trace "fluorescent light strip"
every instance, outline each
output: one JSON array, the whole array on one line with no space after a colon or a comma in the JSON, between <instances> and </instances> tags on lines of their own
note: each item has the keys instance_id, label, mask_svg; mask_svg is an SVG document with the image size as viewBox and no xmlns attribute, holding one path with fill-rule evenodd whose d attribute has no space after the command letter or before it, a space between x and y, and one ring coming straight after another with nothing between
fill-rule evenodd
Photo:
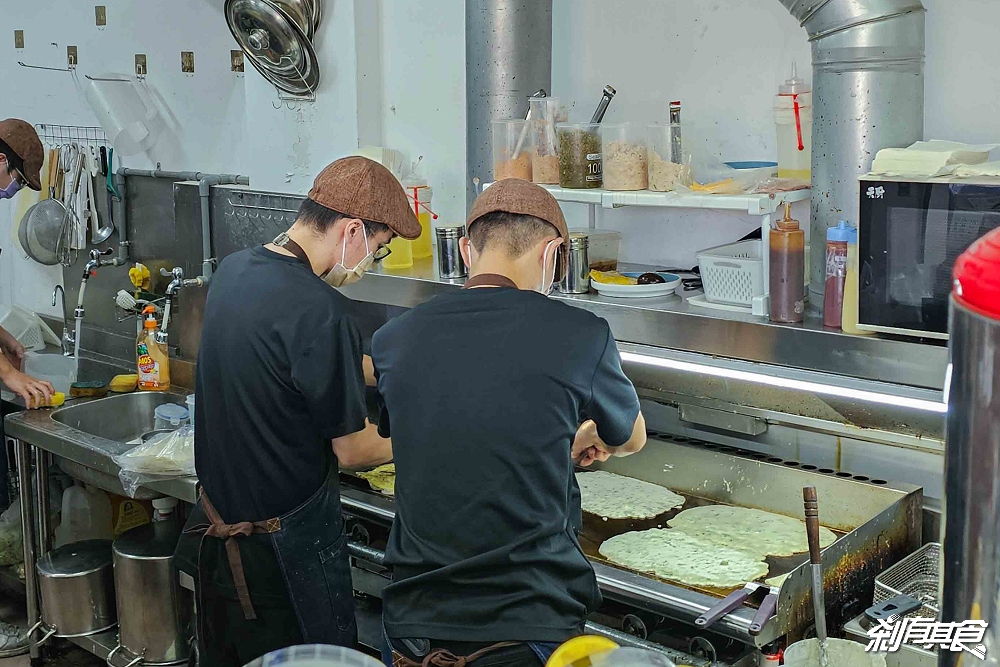
<instances>
[{"instance_id":1,"label":"fluorescent light strip","mask_svg":"<svg viewBox=\"0 0 1000 667\"><path fill-rule=\"evenodd\" d=\"M946 403L898 396L786 378L769 376L761 374L663 358L623 351L620 355L623 361L723 378L746 381L752 383L839 397L855 399L867 402L909 408L941 414L947 413L948 408Z\"/></svg>"}]
</instances>

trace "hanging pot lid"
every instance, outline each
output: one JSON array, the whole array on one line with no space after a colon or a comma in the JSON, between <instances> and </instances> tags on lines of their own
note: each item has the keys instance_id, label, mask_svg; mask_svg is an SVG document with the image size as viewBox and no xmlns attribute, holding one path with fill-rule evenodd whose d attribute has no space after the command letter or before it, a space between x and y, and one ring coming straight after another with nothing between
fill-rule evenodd
<instances>
[{"instance_id":1,"label":"hanging pot lid","mask_svg":"<svg viewBox=\"0 0 1000 667\"><path fill-rule=\"evenodd\" d=\"M322 18L322 6L323 0L307 0L305 1L312 4L311 13L313 21L313 30L314 36L318 32Z\"/></svg>"},{"instance_id":2,"label":"hanging pot lid","mask_svg":"<svg viewBox=\"0 0 1000 667\"><path fill-rule=\"evenodd\" d=\"M267 0L285 14L301 31L311 42L314 35L313 6L313 0Z\"/></svg>"},{"instance_id":3,"label":"hanging pot lid","mask_svg":"<svg viewBox=\"0 0 1000 667\"><path fill-rule=\"evenodd\" d=\"M281 90L294 95L307 95L315 93L320 76L317 58L310 41L292 19L274 4L266 0L227 0L225 7L227 22L234 37L256 69L269 81Z\"/></svg>"}]
</instances>

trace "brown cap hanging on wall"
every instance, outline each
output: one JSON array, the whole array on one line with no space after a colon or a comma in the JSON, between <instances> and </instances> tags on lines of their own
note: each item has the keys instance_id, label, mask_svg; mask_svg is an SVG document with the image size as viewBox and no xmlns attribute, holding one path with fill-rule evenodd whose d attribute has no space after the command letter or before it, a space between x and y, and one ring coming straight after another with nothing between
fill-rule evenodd
<instances>
[{"instance_id":1,"label":"brown cap hanging on wall","mask_svg":"<svg viewBox=\"0 0 1000 667\"><path fill-rule=\"evenodd\" d=\"M24 171L23 175L31 189L37 191L41 190L40 172L44 158L44 152L42 144L33 126L23 120L10 118L0 122L0 139L10 147L24 163Z\"/></svg>"},{"instance_id":2,"label":"brown cap hanging on wall","mask_svg":"<svg viewBox=\"0 0 1000 667\"><path fill-rule=\"evenodd\" d=\"M421 226L400 183L390 171L380 164L364 157L352 156L335 161L322 170L315 180L308 197L319 204L354 218L385 224L399 236L410 240L418 238L421 232Z\"/></svg>"},{"instance_id":3,"label":"brown cap hanging on wall","mask_svg":"<svg viewBox=\"0 0 1000 667\"><path fill-rule=\"evenodd\" d=\"M484 190L476 200L466 222L467 231L476 220L490 213L501 212L533 216L551 224L557 231L561 238L568 240L569 236L568 227L558 202L547 190L531 182L520 179L504 179L496 182Z\"/></svg>"}]
</instances>

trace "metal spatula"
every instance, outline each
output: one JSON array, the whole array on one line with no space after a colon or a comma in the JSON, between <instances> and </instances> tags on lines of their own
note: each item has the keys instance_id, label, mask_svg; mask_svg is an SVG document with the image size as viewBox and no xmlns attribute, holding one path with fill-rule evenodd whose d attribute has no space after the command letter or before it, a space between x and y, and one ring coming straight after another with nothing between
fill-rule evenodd
<instances>
[{"instance_id":1,"label":"metal spatula","mask_svg":"<svg viewBox=\"0 0 1000 667\"><path fill-rule=\"evenodd\" d=\"M819 530L818 496L815 486L807 486L803 488L804 511L810 557L816 635L819 642L819 659L820 667L828 667L829 663L828 653L827 634L820 541Z\"/></svg>"}]
</instances>

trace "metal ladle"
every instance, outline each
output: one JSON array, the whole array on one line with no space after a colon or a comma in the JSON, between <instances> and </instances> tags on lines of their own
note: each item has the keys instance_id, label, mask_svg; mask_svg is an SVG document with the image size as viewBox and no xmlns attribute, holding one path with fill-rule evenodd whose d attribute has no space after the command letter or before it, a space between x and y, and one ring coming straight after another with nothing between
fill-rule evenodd
<instances>
[{"instance_id":1,"label":"metal ladle","mask_svg":"<svg viewBox=\"0 0 1000 667\"><path fill-rule=\"evenodd\" d=\"M115 229L113 218L113 199L117 194L112 181L113 175L113 147L108 150L106 179L105 183L107 207L108 208L104 223L100 228L93 230L91 240L93 244L100 244L109 238Z\"/></svg>"}]
</instances>

